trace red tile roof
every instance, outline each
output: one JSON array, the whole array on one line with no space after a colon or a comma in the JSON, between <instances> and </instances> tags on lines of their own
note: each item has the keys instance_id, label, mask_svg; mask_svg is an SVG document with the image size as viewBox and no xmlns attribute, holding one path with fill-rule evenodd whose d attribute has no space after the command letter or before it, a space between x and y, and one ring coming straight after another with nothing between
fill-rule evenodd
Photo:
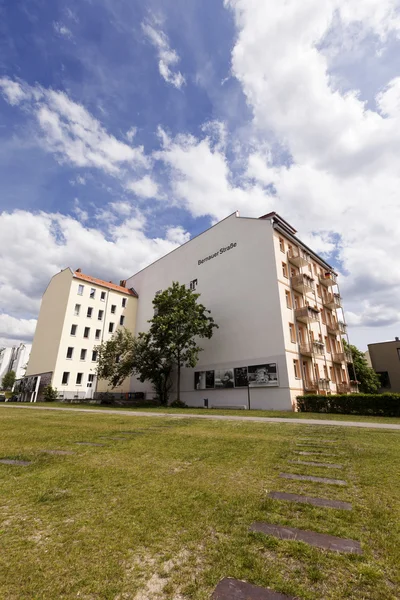
<instances>
[{"instance_id":1,"label":"red tile roof","mask_svg":"<svg viewBox=\"0 0 400 600\"><path fill-rule=\"evenodd\" d=\"M132 289L128 289L119 285L96 278L82 273L77 271L74 272L74 277L81 280L110 289L111 290L120 292L131 296L138 297L137 293Z\"/></svg>"}]
</instances>

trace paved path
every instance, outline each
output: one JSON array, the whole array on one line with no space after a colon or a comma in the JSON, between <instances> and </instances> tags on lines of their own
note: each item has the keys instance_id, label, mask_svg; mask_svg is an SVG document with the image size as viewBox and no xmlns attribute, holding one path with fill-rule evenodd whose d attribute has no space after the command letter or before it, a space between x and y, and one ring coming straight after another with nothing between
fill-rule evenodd
<instances>
[{"instance_id":1,"label":"paved path","mask_svg":"<svg viewBox=\"0 0 400 600\"><path fill-rule=\"evenodd\" d=\"M387 430L400 430L400 424L368 422L346 421L314 419L308 419L261 417L247 416L247 417L224 415L200 414L186 413L174 414L163 412L153 412L118 410L112 410L81 408L72 408L26 405L20 405L0 404L0 407L4 408L59 411L82 412L92 415L98 414L117 415L121 415L131 417L158 417L177 419L195 418L199 419L260 422L258 423L283 423L303 425L325 425L343 427L352 427L367 428Z\"/></svg>"}]
</instances>

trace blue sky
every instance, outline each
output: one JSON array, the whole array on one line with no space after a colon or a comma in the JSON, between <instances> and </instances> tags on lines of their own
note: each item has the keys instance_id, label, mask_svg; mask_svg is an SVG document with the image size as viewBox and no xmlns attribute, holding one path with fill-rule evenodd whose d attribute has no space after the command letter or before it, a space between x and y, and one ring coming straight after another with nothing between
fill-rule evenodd
<instances>
[{"instance_id":1,"label":"blue sky","mask_svg":"<svg viewBox=\"0 0 400 600\"><path fill-rule=\"evenodd\" d=\"M398 301L400 270L398 259L400 112L399 46L400 12L397 0L355 2L305 0L301 5L291 0L279 6L271 0L155 0L145 3L133 0L19 1L3 0L0 7L0 232L0 346L32 337L42 292L53 273L68 265L105 278L122 279L237 209L245 216L257 216L274 209L297 228L304 240L339 268L353 340L365 349L367 343L392 338L400 332Z\"/></svg>"}]
</instances>

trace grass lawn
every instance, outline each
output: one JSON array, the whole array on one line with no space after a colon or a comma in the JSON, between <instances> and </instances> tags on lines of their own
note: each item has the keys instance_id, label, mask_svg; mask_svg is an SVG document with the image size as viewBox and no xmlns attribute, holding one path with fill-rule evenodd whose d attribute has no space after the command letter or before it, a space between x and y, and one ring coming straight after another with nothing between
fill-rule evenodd
<instances>
[{"instance_id":1,"label":"grass lawn","mask_svg":"<svg viewBox=\"0 0 400 600\"><path fill-rule=\"evenodd\" d=\"M9 600L51 600L55 599L106 600L208 600L218 580L228 575L307 600L327 599L392 600L400 598L400 432L244 422L134 418L99 414L88 419L83 413L4 409L0 413L0 457L33 461L26 467L0 464L0 597ZM252 521L264 521L360 540L364 556L343 555L311 548L302 543L279 540L247 531ZM328 450L340 454L334 458L318 458L318 462L339 462L345 465L343 471L289 464L288 459L317 460L313 457L295 456L297 437L310 437L337 440ZM267 499L267 491L285 491L352 502L354 511L339 511ZM348 480L348 487L279 479L279 472L320 475ZM44 454L44 449L71 451L71 455ZM78 441L102 443L106 446L77 445ZM135 430L135 435L121 433Z\"/></svg>"},{"instance_id":2,"label":"grass lawn","mask_svg":"<svg viewBox=\"0 0 400 600\"><path fill-rule=\"evenodd\" d=\"M73 408L84 408L90 410L115 410L163 413L172 415L177 414L222 415L231 416L280 418L325 420L351 421L400 424L400 418L389 417L350 415L315 413L303 413L288 411L266 410L254 410L214 409L192 408L185 408L181 409L161 406L156 407L134 408L121 408L113 406L108 407L104 405L72 404L60 402L54 402L50 403L38 403L34 406ZM33 406L26 403L24 406ZM15 405L19 406L22 404L16 403Z\"/></svg>"}]
</instances>

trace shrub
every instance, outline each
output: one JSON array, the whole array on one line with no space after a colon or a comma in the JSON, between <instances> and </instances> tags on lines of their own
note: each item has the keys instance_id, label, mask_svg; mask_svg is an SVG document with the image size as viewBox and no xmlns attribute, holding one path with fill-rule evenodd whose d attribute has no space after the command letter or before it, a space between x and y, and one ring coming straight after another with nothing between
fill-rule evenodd
<instances>
[{"instance_id":1,"label":"shrub","mask_svg":"<svg viewBox=\"0 0 400 600\"><path fill-rule=\"evenodd\" d=\"M339 395L330 395L326 396L320 395L306 395L297 397L297 407L300 412L348 414L372 416L395 416L400 417L400 394L359 394Z\"/></svg>"},{"instance_id":2,"label":"shrub","mask_svg":"<svg viewBox=\"0 0 400 600\"><path fill-rule=\"evenodd\" d=\"M52 402L57 400L58 398L58 392L56 388L54 388L50 385L49 385L44 388L43 393L43 397L45 402Z\"/></svg>"},{"instance_id":3,"label":"shrub","mask_svg":"<svg viewBox=\"0 0 400 600\"><path fill-rule=\"evenodd\" d=\"M178 399L175 399L170 405L170 407L177 408L188 408L187 404L184 402Z\"/></svg>"}]
</instances>

